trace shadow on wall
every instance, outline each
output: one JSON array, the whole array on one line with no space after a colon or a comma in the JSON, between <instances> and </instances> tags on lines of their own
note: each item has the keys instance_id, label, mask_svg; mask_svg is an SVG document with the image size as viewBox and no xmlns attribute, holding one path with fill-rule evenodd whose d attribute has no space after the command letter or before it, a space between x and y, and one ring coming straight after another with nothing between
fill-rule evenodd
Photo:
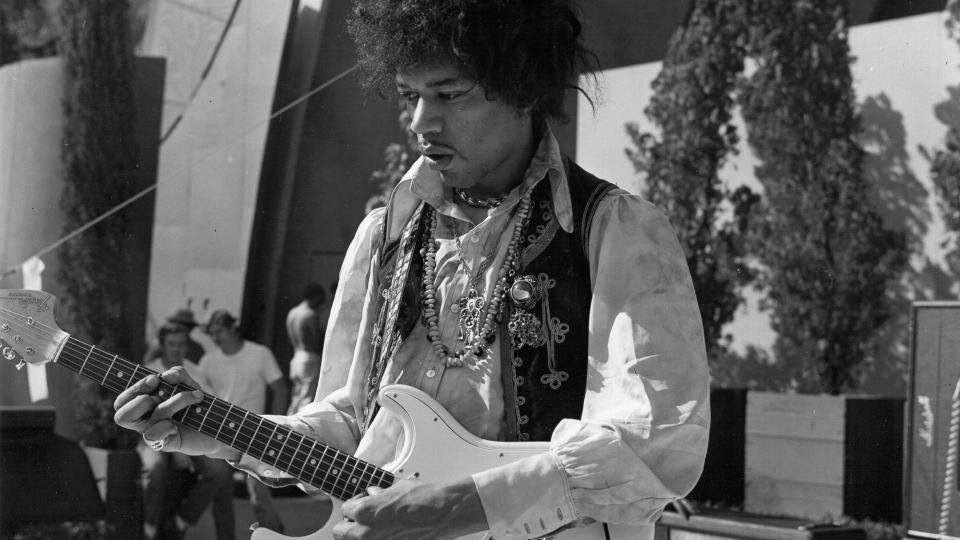
<instances>
[{"instance_id":1,"label":"shadow on wall","mask_svg":"<svg viewBox=\"0 0 960 540\"><path fill-rule=\"evenodd\" d=\"M871 345L871 360L861 370L861 391L905 394L909 355L910 305L915 301L956 299L955 286L958 282L957 266L932 260L922 245L932 223L937 216L931 215L930 197L938 197L920 183L910 166L902 115L894 109L888 97L883 93L866 98L861 108L864 127L862 140L869 153L865 162L865 170L876 189L875 195L889 226L907 232L909 250L914 254L914 259L898 289L893 291L893 315ZM960 126L960 87L946 87L948 98L934 106L934 115L944 126L944 134L951 127ZM920 146L918 151L925 158L920 164L929 168L937 149ZM945 242L941 247L947 249Z\"/></svg>"},{"instance_id":2,"label":"shadow on wall","mask_svg":"<svg viewBox=\"0 0 960 540\"><path fill-rule=\"evenodd\" d=\"M916 257L924 252L924 240L933 217L929 209L930 192L918 178L911 166L911 157L907 150L907 138L903 115L894 108L889 97L884 93L865 98L860 107L862 122L861 142L866 152L863 171L873 188L874 202L889 228L906 233L908 251L914 256L914 264L908 267L898 286L888 292L891 297L891 317L869 344L867 360L859 367L860 391L867 393L902 395L906 392L906 380L908 371L910 307L913 300L928 298L931 266L926 256L922 254L922 266L917 268Z\"/></svg>"},{"instance_id":3,"label":"shadow on wall","mask_svg":"<svg viewBox=\"0 0 960 540\"><path fill-rule=\"evenodd\" d=\"M908 372L911 305L913 301L955 299L953 291L960 280L955 270L959 265L943 265L926 255L924 241L936 216L932 216L930 198L935 197L914 171L907 145L907 136L903 114L899 112L885 93L866 97L861 104L862 129L861 142L867 153L862 168L873 190L874 201L887 226L905 233L913 261L897 287L887 292L891 295L891 317L868 345L868 358L859 368L859 392L898 396L905 394ZM768 391L789 390L802 374L790 373L774 361L766 350L751 346L742 354L731 352L710 364L715 383ZM935 114L945 126L944 134L950 126L960 125L960 87L949 87L947 100L935 106ZM921 148L920 153L928 158L919 165L929 167L931 158L936 149Z\"/></svg>"}]
</instances>

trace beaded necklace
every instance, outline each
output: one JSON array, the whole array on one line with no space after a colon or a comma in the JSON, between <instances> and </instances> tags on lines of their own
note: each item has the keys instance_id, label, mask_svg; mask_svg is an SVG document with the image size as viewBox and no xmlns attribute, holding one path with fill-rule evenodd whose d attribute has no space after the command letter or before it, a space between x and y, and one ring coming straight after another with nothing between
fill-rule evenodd
<instances>
[{"instance_id":1,"label":"beaded necklace","mask_svg":"<svg viewBox=\"0 0 960 540\"><path fill-rule=\"evenodd\" d=\"M453 191L456 197L462 202L469 206L477 208L490 209L498 207L505 199L507 195L502 195L498 197L494 197L478 199L471 196L459 188L454 188Z\"/></svg>"},{"instance_id":2,"label":"beaded necklace","mask_svg":"<svg viewBox=\"0 0 960 540\"><path fill-rule=\"evenodd\" d=\"M423 290L423 320L435 354L448 367L460 367L467 363L473 363L488 354L488 347L495 339L497 319L500 312L507 287L507 280L516 275L514 264L518 261L524 230L530 216L531 201L529 193L520 200L517 212L517 218L504 261L498 271L498 278L489 302L485 303L476 288L479 272L466 296L460 299L462 312L464 306L477 310L469 314L471 318L476 315L473 329L465 335L461 336L465 343L464 347L453 353L441 340L436 305L436 255L437 243L436 239L437 219L436 211L432 211L430 217L430 237L427 241L424 253ZM479 313L485 310L483 322L479 323Z\"/></svg>"}]
</instances>

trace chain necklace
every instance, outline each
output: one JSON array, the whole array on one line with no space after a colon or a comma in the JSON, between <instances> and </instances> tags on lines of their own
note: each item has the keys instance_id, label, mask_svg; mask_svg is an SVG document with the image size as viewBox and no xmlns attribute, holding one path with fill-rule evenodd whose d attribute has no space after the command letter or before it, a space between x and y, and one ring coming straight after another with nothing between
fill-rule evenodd
<instances>
[{"instance_id":1,"label":"chain necklace","mask_svg":"<svg viewBox=\"0 0 960 540\"><path fill-rule=\"evenodd\" d=\"M459 314L458 340L470 343L476 339L481 327L481 316L486 302L483 295L478 292L478 285L481 277L486 270L492 257L485 258L478 266L475 273L469 266L463 253L461 240L451 226L451 232L454 236L456 249L459 260L466 271L469 285L467 293L454 304L454 308Z\"/></svg>"},{"instance_id":2,"label":"chain necklace","mask_svg":"<svg viewBox=\"0 0 960 540\"><path fill-rule=\"evenodd\" d=\"M436 238L437 220L437 211L431 212L430 233L424 252L423 295L423 320L435 354L448 367L458 367L468 363L473 363L489 353L488 347L494 340L497 327L496 320L500 312L507 287L506 282L517 273L513 265L519 261L520 246L523 238L523 232L530 216L531 200L529 194L520 200L517 215L517 219L505 258L498 272L498 278L489 302L485 301L475 287L483 271L479 266L467 295L460 299L460 319L462 331L465 318L469 319L471 326L459 337L466 343L459 351L453 352L441 341L436 304L436 256L437 242ZM458 255L462 256L458 244ZM483 322L479 321L483 312Z\"/></svg>"},{"instance_id":3,"label":"chain necklace","mask_svg":"<svg viewBox=\"0 0 960 540\"><path fill-rule=\"evenodd\" d=\"M486 209L490 209L498 207L506 199L506 194L498 197L480 198L475 198L458 188L453 188L454 195L462 202L471 207Z\"/></svg>"}]
</instances>

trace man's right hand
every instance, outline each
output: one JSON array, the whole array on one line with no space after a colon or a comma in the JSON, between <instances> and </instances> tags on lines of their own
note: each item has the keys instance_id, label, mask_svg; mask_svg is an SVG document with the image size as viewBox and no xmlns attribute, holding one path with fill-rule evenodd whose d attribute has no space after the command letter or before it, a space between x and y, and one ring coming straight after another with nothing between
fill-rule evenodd
<instances>
[{"instance_id":1,"label":"man's right hand","mask_svg":"<svg viewBox=\"0 0 960 540\"><path fill-rule=\"evenodd\" d=\"M190 429L181 430L179 424L170 419L174 414L183 409L202 400L203 394L199 384L188 376L185 369L178 366L170 369L159 375L152 374L137 382L120 394L114 402L115 413L114 420L119 426L141 433L148 444L156 450L181 452L194 455L205 454L221 454L225 457L237 457L228 452L224 453L225 447L213 439ZM164 399L155 393L161 380L174 385L179 384L196 388L198 390L177 393Z\"/></svg>"}]
</instances>

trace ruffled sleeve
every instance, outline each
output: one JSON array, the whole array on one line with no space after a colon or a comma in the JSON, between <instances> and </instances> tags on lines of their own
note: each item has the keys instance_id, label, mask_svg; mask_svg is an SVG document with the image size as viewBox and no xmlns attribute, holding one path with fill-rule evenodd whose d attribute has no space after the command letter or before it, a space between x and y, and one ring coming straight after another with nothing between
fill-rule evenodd
<instances>
[{"instance_id":1,"label":"ruffled sleeve","mask_svg":"<svg viewBox=\"0 0 960 540\"><path fill-rule=\"evenodd\" d=\"M474 475L494 538L532 538L574 522L591 520L624 524L649 524L656 520L667 503L690 492L702 471L709 426L709 377L700 315L685 257L674 232L664 215L644 200L617 189L600 203L593 221L589 245L593 296L591 304L587 387L582 418L564 420L554 429L548 453Z\"/></svg>"}]
</instances>

